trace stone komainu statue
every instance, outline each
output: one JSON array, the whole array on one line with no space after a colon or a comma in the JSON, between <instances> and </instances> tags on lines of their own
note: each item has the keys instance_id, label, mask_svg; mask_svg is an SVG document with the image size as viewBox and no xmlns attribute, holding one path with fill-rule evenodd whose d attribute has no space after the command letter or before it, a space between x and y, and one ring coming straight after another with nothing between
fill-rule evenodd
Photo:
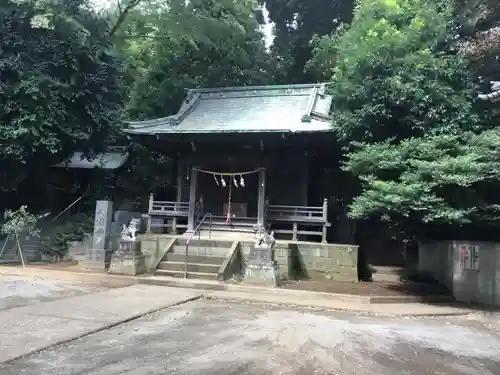
<instances>
[{"instance_id":1,"label":"stone komainu statue","mask_svg":"<svg viewBox=\"0 0 500 375\"><path fill-rule=\"evenodd\" d=\"M266 229L263 225L255 225L254 228L256 241L255 245L258 246L266 245L270 247L273 247L275 243L274 233L272 230L269 234Z\"/></svg>"},{"instance_id":2,"label":"stone komainu statue","mask_svg":"<svg viewBox=\"0 0 500 375\"><path fill-rule=\"evenodd\" d=\"M141 226L142 220L141 218L132 218L127 227L124 223L121 233L121 240L130 241L136 241L137 235L139 231Z\"/></svg>"}]
</instances>

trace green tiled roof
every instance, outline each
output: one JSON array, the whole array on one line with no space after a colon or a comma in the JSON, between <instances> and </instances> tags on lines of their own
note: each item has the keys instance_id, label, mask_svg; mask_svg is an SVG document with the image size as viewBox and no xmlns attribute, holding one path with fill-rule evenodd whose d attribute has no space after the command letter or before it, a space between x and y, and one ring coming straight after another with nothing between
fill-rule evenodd
<instances>
[{"instance_id":1,"label":"green tiled roof","mask_svg":"<svg viewBox=\"0 0 500 375\"><path fill-rule=\"evenodd\" d=\"M187 98L178 113L172 116L144 121L129 121L129 128L124 131L130 134L189 134L259 132L322 132L330 130L329 111L332 97L326 94L324 84L309 84L305 85L257 86L188 90Z\"/></svg>"}]
</instances>

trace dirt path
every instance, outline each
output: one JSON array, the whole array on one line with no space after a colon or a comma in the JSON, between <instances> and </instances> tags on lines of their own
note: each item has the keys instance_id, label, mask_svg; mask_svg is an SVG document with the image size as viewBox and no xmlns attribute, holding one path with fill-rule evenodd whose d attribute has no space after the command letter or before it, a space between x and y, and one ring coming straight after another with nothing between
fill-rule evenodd
<instances>
[{"instance_id":1,"label":"dirt path","mask_svg":"<svg viewBox=\"0 0 500 375\"><path fill-rule=\"evenodd\" d=\"M0 311L12 308L34 304L40 302L49 301L62 298L92 293L109 289L105 287L81 283L68 283L51 280L35 279L30 279L13 276L0 276Z\"/></svg>"},{"instance_id":2,"label":"dirt path","mask_svg":"<svg viewBox=\"0 0 500 375\"><path fill-rule=\"evenodd\" d=\"M0 375L22 374L29 375L75 375L79 374L108 375L202 374L209 375L237 374L242 375L308 375L317 374L370 375L375 374L398 375L410 374L421 375L492 375L500 373L500 336L477 322L469 322L462 318L385 318L344 313L318 313L256 305L199 300L158 312L139 319L12 363L0 370Z\"/></svg>"}]
</instances>

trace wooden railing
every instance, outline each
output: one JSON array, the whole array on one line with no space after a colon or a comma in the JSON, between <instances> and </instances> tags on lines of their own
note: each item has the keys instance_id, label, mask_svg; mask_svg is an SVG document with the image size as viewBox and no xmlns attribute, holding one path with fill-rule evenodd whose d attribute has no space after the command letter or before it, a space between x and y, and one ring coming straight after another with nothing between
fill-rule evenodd
<instances>
[{"instance_id":1,"label":"wooden railing","mask_svg":"<svg viewBox=\"0 0 500 375\"><path fill-rule=\"evenodd\" d=\"M330 225L327 218L328 206L328 201L325 199L322 206L296 206L274 205L267 205L266 210L266 218L269 223L292 223L292 229L273 229L276 234L283 234L292 235L292 240L297 241L299 235L321 236L322 240L322 243L326 243L327 229ZM304 226L313 227L321 227L321 231L316 231L308 229L300 229Z\"/></svg>"},{"instance_id":2,"label":"wooden railing","mask_svg":"<svg viewBox=\"0 0 500 375\"><path fill-rule=\"evenodd\" d=\"M297 241L300 236L321 236L322 243L326 243L327 229L330 225L327 218L328 206L328 201L325 199L322 206L300 206L272 205L266 204L266 221L270 223L283 224L291 224L291 229L273 229L276 234L280 234L291 235L293 241ZM187 229L187 225L178 223L178 219L187 219L189 212L189 202L159 201L155 201L152 193L149 202L147 231L150 233L152 228L166 228L176 233L177 229ZM322 230L314 230L314 227L320 227ZM162 221L162 224L157 223L158 219ZM170 220L165 223L168 218Z\"/></svg>"},{"instance_id":3,"label":"wooden railing","mask_svg":"<svg viewBox=\"0 0 500 375\"><path fill-rule=\"evenodd\" d=\"M187 218L189 207L189 202L182 202L160 201L154 201L151 208L150 213L159 216L163 215L164 216L186 216Z\"/></svg>"},{"instance_id":4,"label":"wooden railing","mask_svg":"<svg viewBox=\"0 0 500 375\"><path fill-rule=\"evenodd\" d=\"M175 233L178 228L183 229L187 228L187 225L177 223L179 218L187 218L189 210L189 202L161 201L154 200L154 195L151 193L149 201L148 216L147 231L150 232L152 228L170 228ZM164 224L158 224L156 220L161 220ZM164 223L168 219L172 219L171 222Z\"/></svg>"}]
</instances>

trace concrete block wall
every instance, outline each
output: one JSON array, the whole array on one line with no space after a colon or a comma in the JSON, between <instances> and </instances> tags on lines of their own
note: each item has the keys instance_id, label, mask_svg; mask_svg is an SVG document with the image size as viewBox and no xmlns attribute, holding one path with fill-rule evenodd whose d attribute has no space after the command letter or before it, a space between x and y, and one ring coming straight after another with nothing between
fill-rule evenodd
<instances>
[{"instance_id":1,"label":"concrete block wall","mask_svg":"<svg viewBox=\"0 0 500 375\"><path fill-rule=\"evenodd\" d=\"M279 266L279 270L281 279L317 278L320 274L324 278L327 274L332 280L347 281L358 281L357 270L357 265L358 247L354 245L322 244L318 243L298 242L277 241L275 247L275 258ZM248 255L254 242L245 242L240 246L244 257Z\"/></svg>"},{"instance_id":2,"label":"concrete block wall","mask_svg":"<svg viewBox=\"0 0 500 375\"><path fill-rule=\"evenodd\" d=\"M418 268L419 272L431 274L435 279L449 288L457 301L471 303L477 303L487 305L500 306L500 243L479 242L471 241L435 241L433 242L423 242L419 244L419 257ZM478 246L479 252L479 258L478 269L465 269L461 266L460 253L462 245L473 245Z\"/></svg>"},{"instance_id":3,"label":"concrete block wall","mask_svg":"<svg viewBox=\"0 0 500 375\"><path fill-rule=\"evenodd\" d=\"M328 276L330 279L341 281L358 281L357 268L358 247L354 245L331 244L299 243L290 244L295 268L298 260L304 276L311 278Z\"/></svg>"},{"instance_id":4,"label":"concrete block wall","mask_svg":"<svg viewBox=\"0 0 500 375\"><path fill-rule=\"evenodd\" d=\"M62 260L70 260L77 261L84 260L86 256L87 249L92 246L92 235L88 233L82 241L72 241L68 243L68 250Z\"/></svg>"}]
</instances>

